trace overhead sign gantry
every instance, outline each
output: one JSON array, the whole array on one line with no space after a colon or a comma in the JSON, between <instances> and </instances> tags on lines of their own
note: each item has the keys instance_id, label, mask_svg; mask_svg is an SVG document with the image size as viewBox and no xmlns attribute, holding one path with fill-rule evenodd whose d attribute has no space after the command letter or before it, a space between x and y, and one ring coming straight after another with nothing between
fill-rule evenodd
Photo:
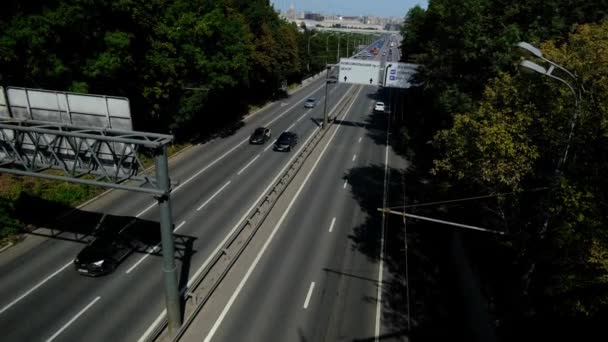
<instances>
[{"instance_id":1,"label":"overhead sign gantry","mask_svg":"<svg viewBox=\"0 0 608 342\"><path fill-rule=\"evenodd\" d=\"M365 85L371 85L375 86L379 85L379 82L381 67L380 61L373 60L353 59L341 58L339 65L339 72L338 79L340 83L360 84Z\"/></svg>"},{"instance_id":2,"label":"overhead sign gantry","mask_svg":"<svg viewBox=\"0 0 608 342\"><path fill-rule=\"evenodd\" d=\"M385 77L385 82L384 86L394 88L409 88L414 85L413 83L413 76L417 73L418 64L393 62L387 65L387 74Z\"/></svg>"},{"instance_id":3,"label":"overhead sign gantry","mask_svg":"<svg viewBox=\"0 0 608 342\"><path fill-rule=\"evenodd\" d=\"M128 99L101 95L81 94L47 90L9 87L5 89L0 86L0 172L64 181L153 194L158 202L160 210L160 226L163 257L163 272L169 332L175 333L181 324L180 300L174 256L173 226L170 199L171 188L167 156L167 145L173 141L173 136L161 134L133 131ZM137 153L141 147L152 150L155 158L155 175L140 174L144 169ZM63 171L49 173L49 169Z\"/></svg>"}]
</instances>

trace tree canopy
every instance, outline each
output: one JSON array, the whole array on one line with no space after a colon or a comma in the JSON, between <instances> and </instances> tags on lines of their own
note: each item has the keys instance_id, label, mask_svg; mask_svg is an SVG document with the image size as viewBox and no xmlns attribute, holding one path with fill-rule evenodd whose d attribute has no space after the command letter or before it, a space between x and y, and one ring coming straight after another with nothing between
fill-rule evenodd
<instances>
[{"instance_id":1,"label":"tree canopy","mask_svg":"<svg viewBox=\"0 0 608 342\"><path fill-rule=\"evenodd\" d=\"M506 230L510 235L504 239L472 239L471 245L479 267L488 277L490 301L499 303L495 313L504 326L503 335L517 338L518 327L524 320L591 319L608 312L608 236L605 228L608 224L608 178L603 171L608 167L608 101L608 62L606 51L608 44L608 1L594 1L536 0L514 3L501 0L429 0L428 9L413 8L404 19L402 47L404 58L422 65L418 77L423 84L416 97L409 100L411 117L405 123L415 165L428 167L434 177L426 191L434 191L438 198L455 198L483 194L497 196L497 200L481 204L474 212L448 211L450 215ZM551 69L552 74L571 84L574 92L561 81L535 73L527 73L518 66L523 57L513 45L522 40L539 47L546 58L568 70L572 75L557 68ZM525 56L549 69L550 65L541 59ZM571 123L575 128L570 138ZM433 142L430 153L428 140ZM563 160L567 146L567 159ZM498 251L504 255L491 254Z\"/></svg>"}]
</instances>

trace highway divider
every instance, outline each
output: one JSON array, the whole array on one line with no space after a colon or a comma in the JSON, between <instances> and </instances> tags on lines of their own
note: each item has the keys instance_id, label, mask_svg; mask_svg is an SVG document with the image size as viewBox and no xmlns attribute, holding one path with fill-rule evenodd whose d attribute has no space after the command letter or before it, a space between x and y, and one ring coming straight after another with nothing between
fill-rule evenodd
<instances>
[{"instance_id":1,"label":"highway divider","mask_svg":"<svg viewBox=\"0 0 608 342\"><path fill-rule=\"evenodd\" d=\"M147 338L146 341L178 341L204 306L253 238L264 221L277 202L279 198L301 168L308 157L329 130L328 126L326 129L317 129L312 136L298 154L270 188L243 223L226 242L222 248L213 257L197 278L193 281L190 287L181 293L185 295L184 322L175 337L168 336L167 322L166 317ZM332 112L328 114L330 123L338 116L342 114L355 99L356 87L352 87L349 91L348 95L343 97Z\"/></svg>"}]
</instances>

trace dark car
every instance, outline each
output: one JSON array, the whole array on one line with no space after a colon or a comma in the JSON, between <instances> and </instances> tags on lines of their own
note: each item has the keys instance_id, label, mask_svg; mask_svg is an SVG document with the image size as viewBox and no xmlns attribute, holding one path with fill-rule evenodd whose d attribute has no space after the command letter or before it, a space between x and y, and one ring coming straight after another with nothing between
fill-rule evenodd
<instances>
[{"instance_id":1,"label":"dark car","mask_svg":"<svg viewBox=\"0 0 608 342\"><path fill-rule=\"evenodd\" d=\"M75 268L81 274L89 276L98 276L110 273L135 249L128 239L126 239L119 235L108 234L96 237L78 254L74 261Z\"/></svg>"},{"instance_id":2,"label":"dark car","mask_svg":"<svg viewBox=\"0 0 608 342\"><path fill-rule=\"evenodd\" d=\"M318 101L314 98L309 98L305 101L304 106L306 108L314 108L316 106L317 102Z\"/></svg>"},{"instance_id":3,"label":"dark car","mask_svg":"<svg viewBox=\"0 0 608 342\"><path fill-rule=\"evenodd\" d=\"M279 137L275 143L274 146L274 150L277 151L291 151L292 148L296 145L297 145L298 139L297 135L295 133L289 132L283 132Z\"/></svg>"},{"instance_id":4,"label":"dark car","mask_svg":"<svg viewBox=\"0 0 608 342\"><path fill-rule=\"evenodd\" d=\"M271 138L271 130L268 128L263 127L259 127L255 129L255 130L252 134L249 140L250 144L263 144Z\"/></svg>"}]
</instances>

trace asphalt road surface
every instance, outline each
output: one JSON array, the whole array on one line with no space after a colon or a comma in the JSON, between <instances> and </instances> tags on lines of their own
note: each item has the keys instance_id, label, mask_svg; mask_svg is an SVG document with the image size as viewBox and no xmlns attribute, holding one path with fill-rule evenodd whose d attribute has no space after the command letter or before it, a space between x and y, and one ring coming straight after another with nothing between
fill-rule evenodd
<instances>
[{"instance_id":1,"label":"asphalt road surface","mask_svg":"<svg viewBox=\"0 0 608 342\"><path fill-rule=\"evenodd\" d=\"M153 243L143 252L132 253L112 274L98 278L90 278L79 275L71 262L85 244L76 240L71 232L93 227L105 213L104 224L124 224L134 217L143 228L158 229L159 214L155 202L150 196L119 191L113 191L102 198L67 216L48 223L58 235L51 238L32 237L25 242L0 255L0 328L3 333L2 341L137 341L164 309L161 259ZM248 138L255 127L264 125L271 128L275 139L283 131L288 130L298 133L302 142L318 125L312 118L322 118L323 105L308 110L303 107L303 101L311 95L322 100L324 95L323 79L320 78L286 99L273 104L246 121L245 125L229 136L190 149L175 158L170 165L171 178L180 182L172 194L173 217L176 227L176 245L180 286L184 286L216 248L264 189L291 157L290 153L274 152L270 146L274 139L261 146L248 144ZM329 108L345 94L350 86L330 85Z\"/></svg>"},{"instance_id":2,"label":"asphalt road surface","mask_svg":"<svg viewBox=\"0 0 608 342\"><path fill-rule=\"evenodd\" d=\"M376 100L388 101L377 87L364 87L344 120L337 123L341 127L324 155L310 182L292 207L280 231L214 336L215 341L331 341L369 339L383 333L382 306L378 300L382 292L382 230L375 209L383 204L383 181L391 159L396 157L386 144L390 114L371 113ZM137 341L158 318L164 308L164 301L160 252L154 243L130 255L112 274L98 278L83 277L75 271L72 260L84 246L82 231L89 231L100 221L107 225L124 225L135 217L141 230L158 230L159 214L154 200L147 195L113 191L65 217L60 217L47 224L51 230L39 232L43 237L34 236L0 255L0 327L5 341ZM180 182L171 194L180 286L184 287L242 218L272 180L292 157L291 153L274 152L270 146L280 133L287 130L297 132L302 143L317 127L317 119L322 118L324 83L322 77L284 100L275 103L244 121L244 126L206 144L194 146L170 161L171 178ZM258 125L272 128L273 139L262 146L248 144L249 135ZM329 109L345 95L352 85L330 85ZM322 101L314 109L305 109L302 102L311 95Z\"/></svg>"},{"instance_id":3,"label":"asphalt road surface","mask_svg":"<svg viewBox=\"0 0 608 342\"><path fill-rule=\"evenodd\" d=\"M341 126L313 174L283 222L281 227L212 339L216 341L347 341L373 339L380 327L378 313L379 259L381 240L381 228L378 224L376 208L382 206L384 167L388 153L386 143L388 114L373 114L372 109L379 88L364 87L346 118L336 124Z\"/></svg>"}]
</instances>

